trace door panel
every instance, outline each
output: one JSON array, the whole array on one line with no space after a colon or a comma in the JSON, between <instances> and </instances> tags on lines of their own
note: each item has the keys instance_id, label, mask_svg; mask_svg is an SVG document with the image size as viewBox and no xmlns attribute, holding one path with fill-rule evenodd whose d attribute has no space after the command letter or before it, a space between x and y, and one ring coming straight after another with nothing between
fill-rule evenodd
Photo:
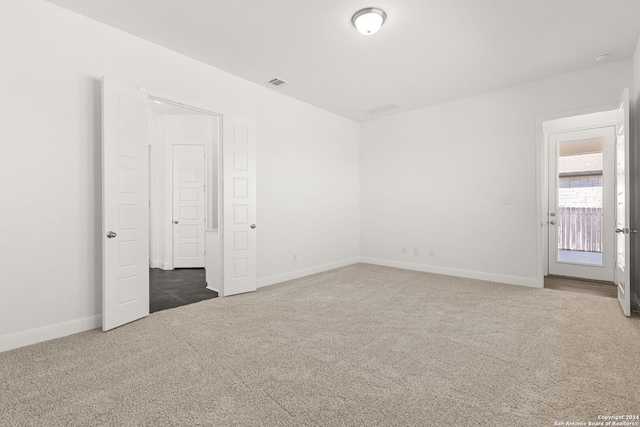
<instances>
[{"instance_id":1,"label":"door panel","mask_svg":"<svg viewBox=\"0 0 640 427\"><path fill-rule=\"evenodd\" d=\"M549 135L549 274L599 280L614 281L614 240L611 231L614 219L613 204L614 180L614 152L615 130L613 126L566 132Z\"/></svg>"},{"instance_id":2,"label":"door panel","mask_svg":"<svg viewBox=\"0 0 640 427\"><path fill-rule=\"evenodd\" d=\"M103 136L102 141L103 225L102 229L103 245L103 330L108 330L149 315L149 273L148 269L149 251L149 185L148 180L147 97L143 92L103 77Z\"/></svg>"},{"instance_id":3,"label":"door panel","mask_svg":"<svg viewBox=\"0 0 640 427\"><path fill-rule=\"evenodd\" d=\"M205 147L201 145L173 145L173 260L174 268L203 268L205 264L205 206L206 202L205 171Z\"/></svg>"},{"instance_id":4,"label":"door panel","mask_svg":"<svg viewBox=\"0 0 640 427\"><path fill-rule=\"evenodd\" d=\"M257 277L256 261L257 257L256 238L256 182L255 123L251 120L235 117L223 116L223 243L224 253L223 258L224 292L225 296L252 291L256 291Z\"/></svg>"},{"instance_id":5,"label":"door panel","mask_svg":"<svg viewBox=\"0 0 640 427\"><path fill-rule=\"evenodd\" d=\"M615 282L618 287L618 299L626 316L631 316L631 290L630 271L628 260L630 252L630 229L628 221L630 220L630 195L628 191L629 187L629 117L629 89L624 89L618 109L618 115L616 149L616 180L615 184L616 204L616 219L615 223L616 241L616 257Z\"/></svg>"}]
</instances>

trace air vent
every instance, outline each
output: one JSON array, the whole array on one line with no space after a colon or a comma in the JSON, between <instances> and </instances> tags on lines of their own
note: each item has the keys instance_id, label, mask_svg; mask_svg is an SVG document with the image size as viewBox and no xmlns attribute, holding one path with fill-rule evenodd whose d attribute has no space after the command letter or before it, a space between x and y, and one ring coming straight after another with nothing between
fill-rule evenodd
<instances>
[{"instance_id":1,"label":"air vent","mask_svg":"<svg viewBox=\"0 0 640 427\"><path fill-rule=\"evenodd\" d=\"M363 112L370 115L373 115L385 112L399 108L400 106L394 103L389 103L391 104L388 104L377 107L367 110Z\"/></svg>"},{"instance_id":2,"label":"air vent","mask_svg":"<svg viewBox=\"0 0 640 427\"><path fill-rule=\"evenodd\" d=\"M269 79L269 83L274 86L278 87L286 84L288 83L278 78L274 78L270 80Z\"/></svg>"}]
</instances>

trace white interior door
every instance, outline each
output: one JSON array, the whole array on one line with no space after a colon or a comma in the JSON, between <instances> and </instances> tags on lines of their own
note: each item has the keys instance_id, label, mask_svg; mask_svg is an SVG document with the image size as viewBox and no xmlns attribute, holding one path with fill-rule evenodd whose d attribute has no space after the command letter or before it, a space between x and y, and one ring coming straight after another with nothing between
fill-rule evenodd
<instances>
[{"instance_id":1,"label":"white interior door","mask_svg":"<svg viewBox=\"0 0 640 427\"><path fill-rule=\"evenodd\" d=\"M205 149L204 145L173 145L173 262L174 268L205 268L205 206L206 202Z\"/></svg>"},{"instance_id":2,"label":"white interior door","mask_svg":"<svg viewBox=\"0 0 640 427\"><path fill-rule=\"evenodd\" d=\"M626 316L631 316L631 298L630 263L628 257L630 253L630 229L629 222L631 218L630 213L630 194L628 190L630 188L629 159L629 89L624 89L618 109L618 116L616 150L616 180L615 184L616 208L615 230L616 234L616 257L615 282L618 287L618 299Z\"/></svg>"},{"instance_id":3,"label":"white interior door","mask_svg":"<svg viewBox=\"0 0 640 427\"><path fill-rule=\"evenodd\" d=\"M614 237L611 231L614 223L614 161L615 127L609 126L583 130L563 132L550 135L549 140L549 264L549 274L613 282L614 277Z\"/></svg>"},{"instance_id":4,"label":"white interior door","mask_svg":"<svg viewBox=\"0 0 640 427\"><path fill-rule=\"evenodd\" d=\"M256 151L255 122L249 119L227 116L223 116L223 279L225 296L254 291L257 287L257 274L256 261L257 257L256 240Z\"/></svg>"},{"instance_id":5,"label":"white interior door","mask_svg":"<svg viewBox=\"0 0 640 427\"><path fill-rule=\"evenodd\" d=\"M139 90L103 77L102 169L103 177L103 225L102 229L103 243L103 330L108 330L149 315L149 272L148 268L149 252L149 177L148 138L147 95Z\"/></svg>"}]
</instances>

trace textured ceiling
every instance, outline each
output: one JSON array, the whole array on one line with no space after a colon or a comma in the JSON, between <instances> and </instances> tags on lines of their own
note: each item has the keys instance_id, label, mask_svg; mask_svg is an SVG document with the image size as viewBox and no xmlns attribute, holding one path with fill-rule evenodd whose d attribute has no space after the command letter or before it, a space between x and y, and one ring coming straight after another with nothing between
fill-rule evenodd
<instances>
[{"instance_id":1,"label":"textured ceiling","mask_svg":"<svg viewBox=\"0 0 640 427\"><path fill-rule=\"evenodd\" d=\"M271 78L277 77L291 83L274 90L351 119L360 121L443 102L593 66L593 57L602 52L612 52L607 62L631 57L640 32L640 0L377 0L373 2L358 0L48 0L54 3L265 86ZM354 12L369 5L384 9L389 17L379 33L364 37L351 26L350 19ZM384 107L396 103L400 108Z\"/></svg>"}]
</instances>

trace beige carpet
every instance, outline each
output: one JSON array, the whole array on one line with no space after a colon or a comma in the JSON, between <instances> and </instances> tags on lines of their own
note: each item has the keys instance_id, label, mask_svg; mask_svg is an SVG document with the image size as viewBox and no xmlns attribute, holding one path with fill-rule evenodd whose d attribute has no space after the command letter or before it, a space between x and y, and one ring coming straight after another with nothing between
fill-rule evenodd
<instances>
[{"instance_id":1,"label":"beige carpet","mask_svg":"<svg viewBox=\"0 0 640 427\"><path fill-rule=\"evenodd\" d=\"M216 299L162 312L107 333L93 331L0 354L0 426L45 425L68 426L113 425L319 426L553 426L554 421L597 421L598 415L640 414L640 317L624 318L616 300L549 290L540 290L360 264L264 288L252 294Z\"/></svg>"}]
</instances>

